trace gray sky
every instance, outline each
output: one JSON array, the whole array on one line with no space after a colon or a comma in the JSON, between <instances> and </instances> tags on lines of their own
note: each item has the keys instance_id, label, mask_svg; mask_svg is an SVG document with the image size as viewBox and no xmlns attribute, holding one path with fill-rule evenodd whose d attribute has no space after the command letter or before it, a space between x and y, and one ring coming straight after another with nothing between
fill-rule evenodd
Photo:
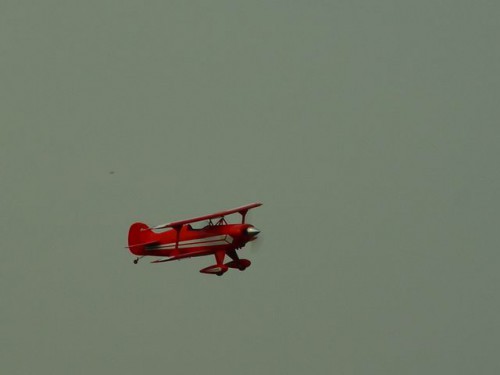
<instances>
[{"instance_id":1,"label":"gray sky","mask_svg":"<svg viewBox=\"0 0 500 375\"><path fill-rule=\"evenodd\" d=\"M3 257L0 267L0 373L10 374L191 374L203 372L225 374L492 374L500 372L497 350L500 337L498 251L499 173L500 5L492 1L147 1L5 1L0 2L0 231ZM154 225L260 200L265 204L252 213L252 222L263 231L260 250L241 250L254 264L245 272L232 271L220 278L197 273L214 262L209 257L160 265L134 264L124 247L129 224L138 220Z\"/></svg>"}]
</instances>

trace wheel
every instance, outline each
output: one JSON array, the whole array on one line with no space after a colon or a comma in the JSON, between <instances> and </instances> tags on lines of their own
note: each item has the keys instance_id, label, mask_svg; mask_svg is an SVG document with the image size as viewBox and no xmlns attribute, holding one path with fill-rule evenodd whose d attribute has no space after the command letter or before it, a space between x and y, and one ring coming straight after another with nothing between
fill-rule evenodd
<instances>
[{"instance_id":1,"label":"wheel","mask_svg":"<svg viewBox=\"0 0 500 375\"><path fill-rule=\"evenodd\" d=\"M133 262L135 264L139 263L138 262L138 259L134 259Z\"/></svg>"},{"instance_id":2,"label":"wheel","mask_svg":"<svg viewBox=\"0 0 500 375\"><path fill-rule=\"evenodd\" d=\"M225 273L223 272L217 272L216 274L217 276L221 276Z\"/></svg>"}]
</instances>

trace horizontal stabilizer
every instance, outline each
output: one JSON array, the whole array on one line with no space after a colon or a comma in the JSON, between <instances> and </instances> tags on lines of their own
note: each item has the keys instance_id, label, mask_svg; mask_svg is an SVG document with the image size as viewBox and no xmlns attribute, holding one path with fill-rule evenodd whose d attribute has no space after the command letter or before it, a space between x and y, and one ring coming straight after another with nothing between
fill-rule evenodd
<instances>
[{"instance_id":1,"label":"horizontal stabilizer","mask_svg":"<svg viewBox=\"0 0 500 375\"><path fill-rule=\"evenodd\" d=\"M160 243L157 241L150 241L146 242L135 244L126 247L124 248L129 248L129 249L138 247L145 246L159 245Z\"/></svg>"}]
</instances>

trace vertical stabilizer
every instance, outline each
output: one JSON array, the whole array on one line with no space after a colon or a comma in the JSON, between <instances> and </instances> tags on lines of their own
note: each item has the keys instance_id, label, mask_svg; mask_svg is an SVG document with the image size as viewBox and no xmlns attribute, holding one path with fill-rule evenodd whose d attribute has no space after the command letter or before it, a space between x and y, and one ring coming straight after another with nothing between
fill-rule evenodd
<instances>
[{"instance_id":1,"label":"vertical stabilizer","mask_svg":"<svg viewBox=\"0 0 500 375\"><path fill-rule=\"evenodd\" d=\"M144 253L144 249L145 245L149 242L148 239L148 231L145 230L149 228L146 224L139 222L135 222L137 223L132 224L129 230L128 237L128 246L131 253L137 255L141 255Z\"/></svg>"}]
</instances>

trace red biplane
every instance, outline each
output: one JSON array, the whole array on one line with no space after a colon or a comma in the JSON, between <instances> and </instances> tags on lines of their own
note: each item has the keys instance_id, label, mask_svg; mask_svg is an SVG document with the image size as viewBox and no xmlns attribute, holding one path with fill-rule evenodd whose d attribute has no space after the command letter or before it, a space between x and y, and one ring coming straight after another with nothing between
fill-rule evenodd
<instances>
[{"instance_id":1,"label":"red biplane","mask_svg":"<svg viewBox=\"0 0 500 375\"><path fill-rule=\"evenodd\" d=\"M246 214L251 209L261 206L263 203L254 203L232 209L190 219L173 222L151 227L139 222L132 224L129 230L128 239L128 248L132 254L138 256L134 260L135 265L143 257L147 256L162 257L150 263L159 263L200 256L215 255L216 264L200 270L202 273L222 275L230 268L235 268L243 271L252 263L247 259L240 259L236 251L245 246L247 242L254 241L260 231L250 224L245 223ZM225 216L236 213L241 214L241 224L227 224ZM189 224L207 220L209 224L197 230ZM224 264L226 254L232 260ZM159 233L154 230L171 229Z\"/></svg>"}]
</instances>

